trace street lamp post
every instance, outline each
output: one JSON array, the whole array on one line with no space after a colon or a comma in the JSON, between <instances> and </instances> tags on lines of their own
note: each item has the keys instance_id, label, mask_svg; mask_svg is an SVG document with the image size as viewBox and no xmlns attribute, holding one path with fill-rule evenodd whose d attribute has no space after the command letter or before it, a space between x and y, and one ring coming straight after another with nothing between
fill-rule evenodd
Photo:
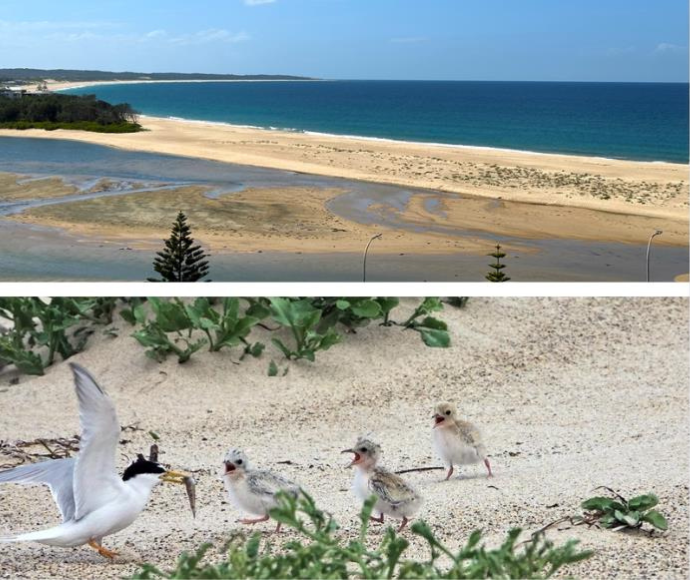
<instances>
[{"instance_id":1,"label":"street lamp post","mask_svg":"<svg viewBox=\"0 0 690 580\"><path fill-rule=\"evenodd\" d=\"M371 237L365 249L363 259L363 282L366 282L366 264L368 252L371 245L374 240L382 238L382 232Z\"/></svg>"},{"instance_id":2,"label":"street lamp post","mask_svg":"<svg viewBox=\"0 0 690 580\"><path fill-rule=\"evenodd\" d=\"M646 281L650 283L650 261L651 247L653 238L664 233L660 230L656 230L650 237L648 242L646 254Z\"/></svg>"}]
</instances>

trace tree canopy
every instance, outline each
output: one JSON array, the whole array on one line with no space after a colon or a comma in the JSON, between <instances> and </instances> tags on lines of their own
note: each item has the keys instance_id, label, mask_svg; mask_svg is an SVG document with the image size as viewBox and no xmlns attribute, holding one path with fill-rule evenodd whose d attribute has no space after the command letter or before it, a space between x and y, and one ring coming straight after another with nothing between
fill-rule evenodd
<instances>
[{"instance_id":1,"label":"tree canopy","mask_svg":"<svg viewBox=\"0 0 690 580\"><path fill-rule=\"evenodd\" d=\"M34 128L56 129L61 128L74 128L98 131L113 130L119 132L135 131L140 130L137 120L137 113L129 104L125 103L113 105L105 101L99 100L93 95L66 95L53 93L41 94L29 94L18 96L0 94L0 127L23 129Z\"/></svg>"}]
</instances>

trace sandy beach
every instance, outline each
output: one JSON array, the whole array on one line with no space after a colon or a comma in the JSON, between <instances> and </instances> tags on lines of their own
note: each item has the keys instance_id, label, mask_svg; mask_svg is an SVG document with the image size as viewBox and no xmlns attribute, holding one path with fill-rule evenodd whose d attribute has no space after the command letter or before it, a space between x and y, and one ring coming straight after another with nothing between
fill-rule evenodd
<instances>
[{"instance_id":1,"label":"sandy beach","mask_svg":"<svg viewBox=\"0 0 690 580\"><path fill-rule=\"evenodd\" d=\"M688 222L688 166L680 164L639 162L468 147L448 146L264 130L216 123L184 121L141 116L144 132L127 134L104 134L78 131L0 130L0 136L66 139L133 150L169 154L328 176L383 183L534 204L564 206Z\"/></svg>"},{"instance_id":2,"label":"sandy beach","mask_svg":"<svg viewBox=\"0 0 690 580\"><path fill-rule=\"evenodd\" d=\"M175 195L175 204L188 212L201 239L213 249L239 251L359 251L369 237L383 228L387 235L377 249L383 252L486 252L488 237L554 238L644 244L656 228L665 232L655 243L686 247L688 240L687 165L637 162L473 148L440 146L261 130L213 123L201 123L143 117L144 133L110 135L76 131L0 130L0 136L66 139L131 150L168 154L421 189L401 209L385 203L369 206L369 213L380 213L362 224L351 218L351 206L334 191L272 190L247 192L214 202L215 208L194 189L187 197ZM135 242L163 238L169 227L170 191L166 195L152 193L79 202L27 210L12 219L34 224L55 225L86 236L98 233L105 239L126 238ZM25 183L25 189L4 185L2 198L6 200L46 196L45 182ZM459 240L452 230L468 230L476 232ZM249 207L262 208L255 212L247 211ZM221 215L229 221L217 222Z\"/></svg>"},{"instance_id":3,"label":"sandy beach","mask_svg":"<svg viewBox=\"0 0 690 580\"><path fill-rule=\"evenodd\" d=\"M439 400L457 401L463 415L482 427L496 477L487 481L482 465L462 468L460 478L444 483L437 472L408 475L427 500L420 516L454 549L478 526L495 543L514 525L532 531L562 516L579 513L578 504L598 485L607 485L627 496L654 491L669 522L669 532L659 535L613 532L583 526L547 532L558 543L574 537L597 554L560 574L584 578L637 577L686 578L688 573L688 439L688 304L686 299L472 299L464 310L447 309L439 316L448 323L454 343L450 349L426 349L416 334L376 325L360 329L328 352L318 354L316 363L294 363L285 377L267 378L266 366L278 354L271 345L260 359L249 358L237 366L231 353L199 353L186 365L152 362L129 335L132 328L117 319L118 338L95 333L85 351L72 359L92 370L113 398L124 427L117 467L150 446L149 429L160 435L164 462L196 473L198 519L192 520L183 491L176 486L157 487L146 511L132 526L105 541L122 555L110 564L89 548L61 549L25 544L3 545L0 568L5 578L81 577L118 579L132 573L142 560L169 567L181 550L190 550L209 539L219 547L230 534L244 528L235 521L242 515L228 503L217 475L222 454L230 446L243 446L258 467L274 469L302 483L343 526L339 533L349 539L357 533L357 503L349 489L352 475L339 451L351 445L359 434L370 432L383 444L385 465L393 469L440 465L431 448L431 408ZM0 414L0 440L10 443L37 438L70 437L78 432L76 404L68 366L60 362L39 378L23 377L13 385L13 372L0 373L0 406L13 412ZM0 489L0 533L37 529L58 519L47 489L5 486ZM258 526L269 540L280 543L292 538L290 531L274 537L271 524ZM411 556L425 557L423 544L411 534ZM383 530L372 528L372 543L380 539ZM0 449L0 465L13 461ZM416 303L407 299L402 310L410 311Z\"/></svg>"}]
</instances>

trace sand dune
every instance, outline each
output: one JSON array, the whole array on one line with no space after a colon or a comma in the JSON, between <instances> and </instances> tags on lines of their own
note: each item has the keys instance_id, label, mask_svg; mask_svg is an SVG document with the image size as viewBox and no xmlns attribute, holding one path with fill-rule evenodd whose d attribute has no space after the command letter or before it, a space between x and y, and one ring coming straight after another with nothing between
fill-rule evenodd
<instances>
[{"instance_id":1,"label":"sand dune","mask_svg":"<svg viewBox=\"0 0 690 580\"><path fill-rule=\"evenodd\" d=\"M119 338L95 334L87 350L73 359L93 371L114 398L122 424L140 428L123 434L118 466L149 445L148 429L159 433L165 462L198 473L198 518L192 521L183 491L174 486L157 488L146 512L131 527L105 541L106 545L123 553L112 565L87 548L64 550L32 545L6 545L0 553L0 571L14 578L63 577L120 578L133 572L143 559L164 566L172 564L177 554L210 539L219 545L242 526L235 521L241 515L227 503L217 473L222 454L229 446L245 446L257 465L275 469L302 483L341 523L344 537L356 535L358 508L349 488L352 475L338 451L351 445L357 435L371 430L383 446L385 462L391 469L440 464L432 453L430 415L433 403L444 399L458 402L461 412L483 428L496 476L485 480L482 465L462 469L463 477L443 484L436 472L409 475L427 500L420 514L449 545L457 548L474 528L481 527L494 543L515 525L532 531L559 517L578 512L578 505L597 485L608 485L625 494L656 492L670 524L669 533L656 537L577 527L548 533L557 542L574 536L598 553L591 559L565 571L581 578L638 577L687 578L688 512L688 303L686 299L471 299L465 310L446 309L440 316L449 323L454 345L449 350L425 348L416 334L378 326L365 327L328 352L320 353L315 364L294 363L285 378L266 377L267 360L278 356L271 345L261 359L247 359L237 366L229 353L200 353L184 366L171 359L160 365L146 358L124 322L117 322ZM18 385L11 384L12 374L0 374L0 441L74 435L78 429L75 400L67 364L57 364L42 378L22 377ZM38 528L58 518L46 489L0 488L0 533ZM422 544L410 534L413 555L424 556ZM292 535L285 533L272 541L286 542ZM10 461L0 447L0 464ZM383 532L373 527L372 542Z\"/></svg>"}]
</instances>

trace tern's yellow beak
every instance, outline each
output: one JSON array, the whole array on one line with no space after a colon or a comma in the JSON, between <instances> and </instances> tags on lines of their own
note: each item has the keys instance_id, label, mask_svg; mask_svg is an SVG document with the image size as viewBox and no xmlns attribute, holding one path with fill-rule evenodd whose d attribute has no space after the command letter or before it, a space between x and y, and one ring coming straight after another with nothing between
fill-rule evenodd
<instances>
[{"instance_id":1,"label":"tern's yellow beak","mask_svg":"<svg viewBox=\"0 0 690 580\"><path fill-rule=\"evenodd\" d=\"M171 471L167 471L160 476L160 479L164 482L180 484L185 484L186 480L189 476L188 474L181 472L174 471L170 470Z\"/></svg>"}]
</instances>

